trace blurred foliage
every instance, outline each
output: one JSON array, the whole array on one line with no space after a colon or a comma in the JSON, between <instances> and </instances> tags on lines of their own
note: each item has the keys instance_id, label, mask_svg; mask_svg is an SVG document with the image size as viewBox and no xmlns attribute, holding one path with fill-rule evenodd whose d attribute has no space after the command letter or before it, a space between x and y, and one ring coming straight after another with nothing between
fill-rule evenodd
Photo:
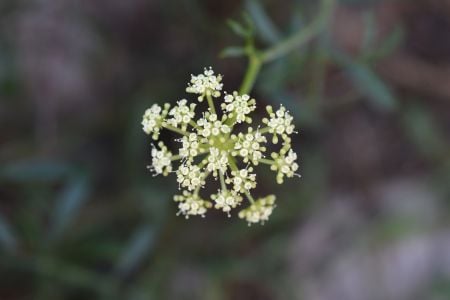
<instances>
[{"instance_id":1,"label":"blurred foliage","mask_svg":"<svg viewBox=\"0 0 450 300\"><path fill-rule=\"evenodd\" d=\"M387 30L377 14L377 7L390 1L335 1L331 15L324 13L322 4L315 1L166 1L66 1L23 1L5 0L0 5L1 28L0 39L0 267L0 299L299 299L305 283L293 272L292 255L299 261L310 259L290 252L302 226L318 211L327 210L334 196L345 190L363 195L354 205L361 209L369 224L362 239L369 242L400 239L421 225L399 217L383 218L381 205L367 191L381 181L407 174L426 178L439 197L442 214L430 228L447 228L450 191L449 100L395 82L381 72L387 58L412 51L410 25L400 18ZM252 92L262 106L284 104L296 117L299 135L293 142L301 157L302 180L292 180L282 187L269 184L270 172L262 170L261 194L275 189L280 199L272 219L266 225L248 227L245 223L213 213L206 218L185 220L175 215L176 209L171 197L177 188L173 181L150 176L145 167L149 162L149 145L140 127L141 113L155 101L176 101L191 73L196 73L204 66L212 65L237 90L246 71L246 59L255 54L269 54L270 60L263 62ZM361 28L348 27L348 32L362 28L357 50L345 45L334 30L338 11L346 9L362 15ZM448 276L437 276L424 293L444 300L449 294ZM378 153L368 161L372 149ZM173 136L162 136L168 142Z\"/></svg>"}]
</instances>

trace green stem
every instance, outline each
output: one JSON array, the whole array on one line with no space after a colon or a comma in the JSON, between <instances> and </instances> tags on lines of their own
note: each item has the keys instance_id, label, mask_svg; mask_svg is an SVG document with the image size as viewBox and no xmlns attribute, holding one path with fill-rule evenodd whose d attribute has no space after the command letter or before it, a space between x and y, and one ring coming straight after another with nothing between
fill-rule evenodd
<instances>
[{"instance_id":1,"label":"green stem","mask_svg":"<svg viewBox=\"0 0 450 300\"><path fill-rule=\"evenodd\" d=\"M230 155L229 154L228 159L231 169L234 171L238 171L239 170L236 163L235 158Z\"/></svg>"},{"instance_id":2,"label":"green stem","mask_svg":"<svg viewBox=\"0 0 450 300\"><path fill-rule=\"evenodd\" d=\"M179 155L174 155L171 157L171 161L176 161L181 159L182 157Z\"/></svg>"},{"instance_id":3,"label":"green stem","mask_svg":"<svg viewBox=\"0 0 450 300\"><path fill-rule=\"evenodd\" d=\"M191 120L189 123L191 126L197 129L198 127L198 126L195 122Z\"/></svg>"},{"instance_id":4,"label":"green stem","mask_svg":"<svg viewBox=\"0 0 450 300\"><path fill-rule=\"evenodd\" d=\"M249 94L253 87L262 65L262 61L258 54L256 54L253 50L249 55L249 61L247 70L240 88L239 93L240 95L245 94Z\"/></svg>"},{"instance_id":5,"label":"green stem","mask_svg":"<svg viewBox=\"0 0 450 300\"><path fill-rule=\"evenodd\" d=\"M261 56L262 62L267 63L273 61L304 45L314 38L318 34L326 27L329 18L333 11L335 0L322 0L321 6L319 10L320 12L313 22L308 26L284 41L264 51Z\"/></svg>"},{"instance_id":6,"label":"green stem","mask_svg":"<svg viewBox=\"0 0 450 300\"><path fill-rule=\"evenodd\" d=\"M199 187L198 185L194 191L194 194L197 195L198 195L199 192L202 187L200 184ZM207 178L208 178L210 174L210 172L206 172L204 176L205 176L204 178L205 182Z\"/></svg>"},{"instance_id":7,"label":"green stem","mask_svg":"<svg viewBox=\"0 0 450 300\"><path fill-rule=\"evenodd\" d=\"M259 162L264 164L271 165L275 164L275 161L273 160L267 159L261 158L263 159L259 159Z\"/></svg>"},{"instance_id":8,"label":"green stem","mask_svg":"<svg viewBox=\"0 0 450 300\"><path fill-rule=\"evenodd\" d=\"M210 109L213 114L216 114L216 112L212 97L210 93L207 93L206 96L207 97L208 105Z\"/></svg>"},{"instance_id":9,"label":"green stem","mask_svg":"<svg viewBox=\"0 0 450 300\"><path fill-rule=\"evenodd\" d=\"M249 191L245 191L245 195L246 195L251 204L254 204L255 202L254 198L252 196Z\"/></svg>"},{"instance_id":10,"label":"green stem","mask_svg":"<svg viewBox=\"0 0 450 300\"><path fill-rule=\"evenodd\" d=\"M269 127L265 127L261 129L258 129L258 131L260 134L264 134L269 132L271 128Z\"/></svg>"},{"instance_id":11,"label":"green stem","mask_svg":"<svg viewBox=\"0 0 450 300\"><path fill-rule=\"evenodd\" d=\"M219 174L221 187L223 191L226 191L227 189L225 182L224 176L220 171Z\"/></svg>"},{"instance_id":12,"label":"green stem","mask_svg":"<svg viewBox=\"0 0 450 300\"><path fill-rule=\"evenodd\" d=\"M163 125L163 127L167 129L177 133L181 135L188 136L189 134L189 133L185 131L171 125L167 124Z\"/></svg>"}]
</instances>

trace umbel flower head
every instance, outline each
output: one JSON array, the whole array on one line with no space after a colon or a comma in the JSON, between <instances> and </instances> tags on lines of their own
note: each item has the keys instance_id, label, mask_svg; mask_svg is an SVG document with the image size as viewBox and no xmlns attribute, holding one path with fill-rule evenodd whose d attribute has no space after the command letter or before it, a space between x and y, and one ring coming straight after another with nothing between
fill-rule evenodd
<instances>
[{"instance_id":1,"label":"umbel flower head","mask_svg":"<svg viewBox=\"0 0 450 300\"><path fill-rule=\"evenodd\" d=\"M253 120L250 115L256 109L256 101L246 94L241 95L236 92L229 93L223 92L222 75L216 75L212 69L205 69L201 75L192 76L186 92L196 94L199 102L207 100L208 110L196 112L197 103L189 103L187 99L180 99L173 108L167 103L162 106L154 104L144 112L142 123L143 129L155 142L151 151L152 163L149 168L154 174L166 176L175 172L181 193L173 198L178 204L178 213L188 218L193 215L205 216L209 209L219 209L231 217L231 212L243 203L245 197L249 203L247 207L240 209L238 216L247 221L249 225L255 223L263 223L268 220L275 207L275 195L269 195L255 199L250 192L258 186L253 166L266 165L276 173L275 178L277 183L282 184L284 179L295 176L298 169L297 156L291 147L291 135L296 132L292 116L282 105L276 110L270 106L265 107L269 116L262 119L262 127L249 127ZM177 140L180 144L178 152L172 153L162 141L156 142L162 129L172 131L181 136ZM217 180L219 187L216 193L207 197L200 195L206 184ZM269 141L280 149L275 152L268 153L268 146ZM177 167L173 166L177 162Z\"/></svg>"}]
</instances>

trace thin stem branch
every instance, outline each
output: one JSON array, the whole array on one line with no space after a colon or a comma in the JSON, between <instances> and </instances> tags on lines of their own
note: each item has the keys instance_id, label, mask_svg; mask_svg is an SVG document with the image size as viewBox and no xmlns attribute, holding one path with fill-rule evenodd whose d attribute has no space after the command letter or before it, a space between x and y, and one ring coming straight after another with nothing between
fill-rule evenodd
<instances>
[{"instance_id":1,"label":"thin stem branch","mask_svg":"<svg viewBox=\"0 0 450 300\"><path fill-rule=\"evenodd\" d=\"M229 163L231 168L233 171L237 171L239 170L237 166L236 162L233 156L229 155L228 158Z\"/></svg>"},{"instance_id":2,"label":"thin stem branch","mask_svg":"<svg viewBox=\"0 0 450 300\"><path fill-rule=\"evenodd\" d=\"M163 127L169 130L177 133L181 135L188 136L189 134L189 133L185 131L171 125L168 124L164 124L166 125L163 125Z\"/></svg>"},{"instance_id":3,"label":"thin stem branch","mask_svg":"<svg viewBox=\"0 0 450 300\"><path fill-rule=\"evenodd\" d=\"M259 74L262 64L262 62L259 56L253 50L249 55L249 61L247 70L240 88L239 90L239 94L249 94L253 87L255 83L256 79Z\"/></svg>"},{"instance_id":4,"label":"thin stem branch","mask_svg":"<svg viewBox=\"0 0 450 300\"><path fill-rule=\"evenodd\" d=\"M208 105L210 109L213 114L216 114L216 112L214 104L212 97L210 93L206 93L206 94Z\"/></svg>"},{"instance_id":5,"label":"thin stem branch","mask_svg":"<svg viewBox=\"0 0 450 300\"><path fill-rule=\"evenodd\" d=\"M255 201L253 197L250 193L249 191L245 191L245 194L252 205L253 203L254 205Z\"/></svg>"},{"instance_id":6,"label":"thin stem branch","mask_svg":"<svg viewBox=\"0 0 450 300\"><path fill-rule=\"evenodd\" d=\"M260 160L259 158L259 162L265 164L269 165L273 165L275 162L274 160L261 158Z\"/></svg>"},{"instance_id":7,"label":"thin stem branch","mask_svg":"<svg viewBox=\"0 0 450 300\"><path fill-rule=\"evenodd\" d=\"M183 158L179 155L174 155L171 157L171 161L176 161L181 159Z\"/></svg>"},{"instance_id":8,"label":"thin stem branch","mask_svg":"<svg viewBox=\"0 0 450 300\"><path fill-rule=\"evenodd\" d=\"M269 127L265 127L261 129L258 129L258 132L261 134L265 134L269 132L271 128Z\"/></svg>"},{"instance_id":9,"label":"thin stem branch","mask_svg":"<svg viewBox=\"0 0 450 300\"><path fill-rule=\"evenodd\" d=\"M221 188L224 191L228 190L227 189L225 182L225 181L223 173L219 172L219 173Z\"/></svg>"},{"instance_id":10,"label":"thin stem branch","mask_svg":"<svg viewBox=\"0 0 450 300\"><path fill-rule=\"evenodd\" d=\"M190 120L189 123L191 126L197 129L198 127L198 125L192 120Z\"/></svg>"},{"instance_id":11,"label":"thin stem branch","mask_svg":"<svg viewBox=\"0 0 450 300\"><path fill-rule=\"evenodd\" d=\"M302 29L297 33L281 42L262 52L257 51L255 48L253 39L247 40L246 52L249 60L247 69L239 91L240 94L249 94L253 87L263 65L284 56L307 43L323 31L328 24L328 21L334 9L335 0L322 0L321 5L319 9L320 13L310 25Z\"/></svg>"},{"instance_id":12,"label":"thin stem branch","mask_svg":"<svg viewBox=\"0 0 450 300\"><path fill-rule=\"evenodd\" d=\"M318 34L326 27L329 18L333 11L335 0L323 0L320 9L319 8L320 13L310 25L300 31L289 38L264 51L261 55L261 58L264 63L267 63L277 59L300 47L304 45L314 38Z\"/></svg>"}]
</instances>

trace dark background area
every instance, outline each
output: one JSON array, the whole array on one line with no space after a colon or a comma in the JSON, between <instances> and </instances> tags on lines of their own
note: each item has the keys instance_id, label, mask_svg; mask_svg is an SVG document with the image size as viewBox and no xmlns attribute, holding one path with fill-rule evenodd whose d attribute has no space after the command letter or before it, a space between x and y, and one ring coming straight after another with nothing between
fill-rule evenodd
<instances>
[{"instance_id":1,"label":"dark background area","mask_svg":"<svg viewBox=\"0 0 450 300\"><path fill-rule=\"evenodd\" d=\"M205 219L176 217L177 208L171 197L178 191L175 177L153 177L145 167L150 163L150 141L140 126L143 111L154 103L174 102L186 96L184 91L191 74L198 74L208 65L223 76L226 90L237 90L247 67L245 58L220 58L218 54L226 47L243 44L227 25L227 19L242 20L242 12L247 12L254 22L258 48L265 49L304 29L320 13L318 0L250 1L60 0L2 0L0 10L0 300L8 299L234 299L306 299L310 300L415 299L450 299L450 231L449 226L450 166L450 2L441 0L391 1L346 0L338 2L325 30L301 48L265 66L252 92L259 106L284 104L293 113L299 133L292 143L300 158L301 179L293 178L279 186L270 171L260 173L257 192L277 194L277 206L268 224L248 227L244 221L213 211Z\"/></svg>"}]
</instances>

